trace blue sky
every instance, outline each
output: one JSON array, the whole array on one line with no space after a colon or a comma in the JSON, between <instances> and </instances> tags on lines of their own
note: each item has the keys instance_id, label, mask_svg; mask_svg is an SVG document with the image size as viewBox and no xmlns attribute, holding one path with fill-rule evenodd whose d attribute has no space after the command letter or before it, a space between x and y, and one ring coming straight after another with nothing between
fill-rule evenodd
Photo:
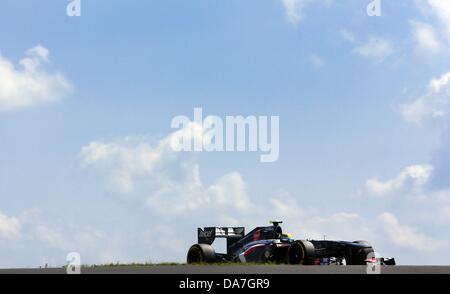
<instances>
[{"instance_id":1,"label":"blue sky","mask_svg":"<svg viewBox=\"0 0 450 294\"><path fill-rule=\"evenodd\" d=\"M85 263L144 261L183 261L188 246L195 241L196 226L242 224L250 226L262 224L273 218L282 218L297 238L326 236L345 239L368 239L381 254L396 256L402 264L448 264L450 260L443 254L449 247L450 198L447 167L448 155L447 114L450 102L450 87L446 73L450 71L450 8L444 0L382 1L382 17L369 17L366 12L367 1L300 0L232 1L118 1L98 2L81 0L82 14L79 18L66 16L66 1L8 1L2 0L0 15L0 267L10 267L64 264L67 252L79 251ZM164 149L164 139L175 131L170 128L171 119L179 114L192 117L194 107L202 107L205 115L280 115L280 159L274 163L260 163L257 153L216 153L172 154ZM33 63L27 68L19 63L25 58ZM124 180L133 185L131 189L121 189ZM161 158L156 162L145 159L153 154Z\"/></svg>"}]
</instances>

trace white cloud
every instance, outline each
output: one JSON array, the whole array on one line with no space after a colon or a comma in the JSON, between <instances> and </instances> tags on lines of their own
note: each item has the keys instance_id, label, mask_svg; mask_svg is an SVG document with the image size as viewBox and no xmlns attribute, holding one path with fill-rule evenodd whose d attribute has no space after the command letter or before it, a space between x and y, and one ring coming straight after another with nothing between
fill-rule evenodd
<instances>
[{"instance_id":1,"label":"white cloud","mask_svg":"<svg viewBox=\"0 0 450 294\"><path fill-rule=\"evenodd\" d=\"M450 206L445 206L447 207L442 208L441 213L444 217L446 220L450 220Z\"/></svg>"},{"instance_id":2,"label":"white cloud","mask_svg":"<svg viewBox=\"0 0 450 294\"><path fill-rule=\"evenodd\" d=\"M394 49L392 43L387 40L380 38L371 37L367 42L358 46L353 49L353 53L372 60L377 62L381 62L387 57L394 53Z\"/></svg>"},{"instance_id":3,"label":"white cloud","mask_svg":"<svg viewBox=\"0 0 450 294\"><path fill-rule=\"evenodd\" d=\"M441 93L441 91L449 85L450 79L450 72L448 72L444 74L439 78L431 80L429 86L434 92L435 93Z\"/></svg>"},{"instance_id":4,"label":"white cloud","mask_svg":"<svg viewBox=\"0 0 450 294\"><path fill-rule=\"evenodd\" d=\"M351 43L355 43L356 42L356 38L354 34L346 29L341 29L339 32L342 37L347 41Z\"/></svg>"},{"instance_id":5,"label":"white cloud","mask_svg":"<svg viewBox=\"0 0 450 294\"><path fill-rule=\"evenodd\" d=\"M81 151L82 166L86 167L91 166L95 166L101 168L105 168L111 171L111 179L112 183L115 187L123 192L133 192L135 183L138 178L154 176L157 169L164 170L168 164L175 162L177 165L176 157L182 153L176 151L175 145L183 138L197 140L201 140L204 131L201 126L195 123L190 123L187 127L177 131L162 139L154 145L150 144L144 137L127 137L121 140L108 142L94 141L83 147ZM184 167L181 163L178 167Z\"/></svg>"},{"instance_id":6,"label":"white cloud","mask_svg":"<svg viewBox=\"0 0 450 294\"><path fill-rule=\"evenodd\" d=\"M340 36L350 44L353 46L352 53L373 61L377 63L384 61L388 57L394 54L395 50L394 46L391 41L383 38L371 36L367 41L363 42L359 40L354 34L346 29L342 28L339 32Z\"/></svg>"},{"instance_id":7,"label":"white cloud","mask_svg":"<svg viewBox=\"0 0 450 294\"><path fill-rule=\"evenodd\" d=\"M1 213L0 214L0 238L14 238L19 236L20 234L21 224L18 218L14 217L9 217Z\"/></svg>"},{"instance_id":8,"label":"white cloud","mask_svg":"<svg viewBox=\"0 0 450 294\"><path fill-rule=\"evenodd\" d=\"M62 233L51 228L45 225L39 224L33 230L33 234L35 238L54 248L60 249L65 251L70 252L73 245L66 238Z\"/></svg>"},{"instance_id":9,"label":"white cloud","mask_svg":"<svg viewBox=\"0 0 450 294\"><path fill-rule=\"evenodd\" d=\"M304 15L304 10L306 6L312 2L312 0L282 0L282 3L284 7L286 15L287 20L293 24L296 25L303 19Z\"/></svg>"},{"instance_id":10,"label":"white cloud","mask_svg":"<svg viewBox=\"0 0 450 294\"><path fill-rule=\"evenodd\" d=\"M334 0L281 0L285 11L286 19L291 23L294 25L298 25L298 23L302 21L304 17L304 12L307 6L311 4L320 3L322 3L326 5L330 5L333 1Z\"/></svg>"},{"instance_id":11,"label":"white cloud","mask_svg":"<svg viewBox=\"0 0 450 294\"><path fill-rule=\"evenodd\" d=\"M49 220L44 217L39 209L31 209L23 212L15 216L7 216L0 213L0 268L23 267L34 267L46 264L57 266L65 264L65 258L66 254L72 251L77 251L89 260L98 260L98 257L108 244L108 240L102 232L93 229L89 227L82 227L75 225L56 219Z\"/></svg>"},{"instance_id":12,"label":"white cloud","mask_svg":"<svg viewBox=\"0 0 450 294\"><path fill-rule=\"evenodd\" d=\"M450 103L450 72L448 72L443 74L440 78L432 79L429 84L427 93L409 104L404 104L400 106L400 110L401 114L406 121L421 125L426 118L434 118L443 117L448 114Z\"/></svg>"},{"instance_id":13,"label":"white cloud","mask_svg":"<svg viewBox=\"0 0 450 294\"><path fill-rule=\"evenodd\" d=\"M432 11L437 17L442 27L444 33L447 37L450 42L450 3L449 1L435 0L427 0L427 2Z\"/></svg>"},{"instance_id":14,"label":"white cloud","mask_svg":"<svg viewBox=\"0 0 450 294\"><path fill-rule=\"evenodd\" d=\"M98 249L105 240L103 233L88 227L82 227L55 219L48 220L40 209L34 208L20 213L17 217L21 225L21 232L20 241L33 243L61 253L61 258L65 257L64 255L72 251L86 252L86 250L94 249Z\"/></svg>"},{"instance_id":15,"label":"white cloud","mask_svg":"<svg viewBox=\"0 0 450 294\"><path fill-rule=\"evenodd\" d=\"M105 168L111 170L111 181L114 187L124 192L132 192L134 188L133 178L139 176L150 175L161 160L163 155L163 150L157 147L153 148L149 145L144 143L140 143L136 145L130 142L130 138L125 138L123 141L113 142L94 141L83 147L81 153L82 159L82 163L85 167L94 165L101 168Z\"/></svg>"},{"instance_id":16,"label":"white cloud","mask_svg":"<svg viewBox=\"0 0 450 294\"><path fill-rule=\"evenodd\" d=\"M204 186L200 179L199 169L197 165L188 165L188 168L184 170L186 174L185 179L178 181L168 177L164 179L156 185L145 201L148 206L161 214L172 215L186 215L199 210L208 210L212 212L222 212L224 217L228 211L245 212L251 205L246 190L245 184L241 176L238 172L232 172L224 175L218 179L210 186ZM193 169L192 173L187 170Z\"/></svg>"},{"instance_id":17,"label":"white cloud","mask_svg":"<svg viewBox=\"0 0 450 294\"><path fill-rule=\"evenodd\" d=\"M397 218L393 214L389 213L384 213L378 216L379 226L382 232L384 232L391 242L397 246L415 250L420 251L434 251L442 247L447 245L447 242L435 239L428 236L422 233L419 233L415 228L407 226L400 224Z\"/></svg>"},{"instance_id":18,"label":"white cloud","mask_svg":"<svg viewBox=\"0 0 450 294\"><path fill-rule=\"evenodd\" d=\"M153 145L141 138L136 139L128 138L111 142L105 142L95 141L82 148L81 155L83 167L93 166L109 172L109 179L115 189L120 193L139 194L144 195L143 202L157 211L167 214L185 214L200 208L210 208L214 207L244 210L248 208L249 202L245 189L245 184L240 174L235 171L224 175L218 179L210 186L206 186L202 183L198 164L193 159L187 158L188 153L175 151L173 145L184 133L189 132L190 136L197 139L201 139L201 127L194 124L170 134Z\"/></svg>"},{"instance_id":19,"label":"white cloud","mask_svg":"<svg viewBox=\"0 0 450 294\"><path fill-rule=\"evenodd\" d=\"M212 185L207 188L206 193L207 197L213 201L217 201L219 205L223 207L230 206L244 211L250 208L250 201L246 191L246 186L244 181L240 173L236 172L232 172L223 176L216 181L216 183Z\"/></svg>"},{"instance_id":20,"label":"white cloud","mask_svg":"<svg viewBox=\"0 0 450 294\"><path fill-rule=\"evenodd\" d=\"M443 46L440 41L434 28L429 24L424 23L417 21L411 21L410 23L412 27L413 31L413 37L416 44L417 52L424 54L435 54L439 53L443 50Z\"/></svg>"},{"instance_id":21,"label":"white cloud","mask_svg":"<svg viewBox=\"0 0 450 294\"><path fill-rule=\"evenodd\" d=\"M39 45L28 50L25 57L20 60L18 68L13 63L13 62L0 55L0 111L10 111L38 104L48 103L58 101L70 93L74 88L64 75L60 73L51 73L46 70L45 65L49 63L49 51L44 46Z\"/></svg>"},{"instance_id":22,"label":"white cloud","mask_svg":"<svg viewBox=\"0 0 450 294\"><path fill-rule=\"evenodd\" d=\"M316 54L312 54L310 57L309 62L310 60L311 66L315 69L319 69L323 68L326 64L325 60Z\"/></svg>"},{"instance_id":23,"label":"white cloud","mask_svg":"<svg viewBox=\"0 0 450 294\"><path fill-rule=\"evenodd\" d=\"M416 192L420 192L422 188L430 179L433 168L429 165L414 165L407 167L403 170L394 178L386 181L382 181L376 178L372 178L366 181L366 188L369 194L376 196L385 196L390 195L401 192L407 191Z\"/></svg>"},{"instance_id":24,"label":"white cloud","mask_svg":"<svg viewBox=\"0 0 450 294\"><path fill-rule=\"evenodd\" d=\"M327 239L342 240L346 240L350 241L363 239L370 240L374 240L374 235L369 223L362 217L356 213L348 212L339 212L326 216L321 209L307 208L300 205L297 199L285 195L282 197L275 197L271 198L269 203L270 211L266 209L263 211L268 215L283 220L285 224L285 231L293 234L296 239L323 239L325 235ZM345 230L341 229L345 226Z\"/></svg>"},{"instance_id":25,"label":"white cloud","mask_svg":"<svg viewBox=\"0 0 450 294\"><path fill-rule=\"evenodd\" d=\"M433 182L437 172L436 166L427 164L407 166L395 177L389 180L383 181L374 178L367 180L365 190L369 195L378 196L395 196L388 199L384 198L382 202L377 198L365 198L368 206L380 208L384 207L396 213L386 212L378 216L375 230L378 240L385 239L385 247L391 248L389 244L399 247L397 254L407 258L407 253L400 248L414 250L419 254L415 258L423 263L429 264L432 257L431 253L439 249L449 248L448 231L448 208L450 203L449 190L441 189L435 189ZM399 218L407 220L408 224L400 223ZM442 263L437 258L435 262Z\"/></svg>"},{"instance_id":26,"label":"white cloud","mask_svg":"<svg viewBox=\"0 0 450 294\"><path fill-rule=\"evenodd\" d=\"M286 224L286 230L294 234L295 238L321 239L325 236L327 239L336 240L346 240L350 241L359 240L368 240L381 255L392 254L392 252L379 252L380 248L393 248L392 246L401 248L411 250L417 253L424 253L431 252L448 245L446 241L433 238L421 232L417 229L400 223L398 219L394 214L386 212L373 219L367 218L355 213L347 212L338 212L325 217L320 210L306 210L298 204L297 200L287 197L282 198L272 198L271 203L272 211L272 215L281 216Z\"/></svg>"}]
</instances>

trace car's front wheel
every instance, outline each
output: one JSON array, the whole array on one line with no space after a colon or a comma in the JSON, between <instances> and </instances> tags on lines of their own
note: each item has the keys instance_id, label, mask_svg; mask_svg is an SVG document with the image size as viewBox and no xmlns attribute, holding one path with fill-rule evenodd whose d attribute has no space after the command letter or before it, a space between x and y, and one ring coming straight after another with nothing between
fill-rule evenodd
<instances>
[{"instance_id":1,"label":"car's front wheel","mask_svg":"<svg viewBox=\"0 0 450 294\"><path fill-rule=\"evenodd\" d=\"M364 246L366 247L358 248L351 248L348 252L346 259L348 265L366 265L367 263L367 259L374 255L374 250L372 246L366 241L354 241L353 243Z\"/></svg>"},{"instance_id":2,"label":"car's front wheel","mask_svg":"<svg viewBox=\"0 0 450 294\"><path fill-rule=\"evenodd\" d=\"M289 249L287 255L287 262L290 264L300 264L307 265L312 264L314 259L315 253L315 249L314 245L310 242L305 240L299 240L295 242L289 247Z\"/></svg>"}]
</instances>

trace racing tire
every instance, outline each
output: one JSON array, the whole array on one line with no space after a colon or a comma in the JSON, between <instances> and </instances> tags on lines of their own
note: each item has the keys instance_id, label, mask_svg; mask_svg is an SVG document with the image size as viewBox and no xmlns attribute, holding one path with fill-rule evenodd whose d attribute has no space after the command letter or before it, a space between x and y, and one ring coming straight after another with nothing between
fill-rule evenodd
<instances>
[{"instance_id":1,"label":"racing tire","mask_svg":"<svg viewBox=\"0 0 450 294\"><path fill-rule=\"evenodd\" d=\"M290 246L287 255L287 263L292 264L296 264L309 265L314 264L315 251L315 247L314 246L311 242L304 240L298 240Z\"/></svg>"},{"instance_id":2,"label":"racing tire","mask_svg":"<svg viewBox=\"0 0 450 294\"><path fill-rule=\"evenodd\" d=\"M216 262L216 254L214 249L211 245L205 244L194 244L189 250L187 256L187 263L189 264L202 263L211 263Z\"/></svg>"},{"instance_id":3,"label":"racing tire","mask_svg":"<svg viewBox=\"0 0 450 294\"><path fill-rule=\"evenodd\" d=\"M367 247L369 248L365 248L359 251L356 256L356 260L353 261L357 263L357 265L366 265L367 263L367 261L366 261L370 254L374 255L374 251L372 247Z\"/></svg>"},{"instance_id":4,"label":"racing tire","mask_svg":"<svg viewBox=\"0 0 450 294\"><path fill-rule=\"evenodd\" d=\"M266 246L261 252L260 261L263 263L268 263L272 262L274 258L273 257L273 250L271 246Z\"/></svg>"},{"instance_id":5,"label":"racing tire","mask_svg":"<svg viewBox=\"0 0 450 294\"><path fill-rule=\"evenodd\" d=\"M354 249L349 252L349 258L346 258L347 264L348 265L366 265L368 261L366 261L369 256L374 254L374 250L368 242L364 241L357 241L353 242L361 245L365 245L368 247L358 249Z\"/></svg>"}]
</instances>

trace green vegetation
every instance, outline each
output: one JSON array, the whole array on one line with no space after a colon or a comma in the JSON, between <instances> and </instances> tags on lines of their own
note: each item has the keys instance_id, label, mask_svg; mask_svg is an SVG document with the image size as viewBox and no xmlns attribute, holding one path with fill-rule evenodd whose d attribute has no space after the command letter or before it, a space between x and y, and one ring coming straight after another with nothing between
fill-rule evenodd
<instances>
[{"instance_id":1,"label":"green vegetation","mask_svg":"<svg viewBox=\"0 0 450 294\"><path fill-rule=\"evenodd\" d=\"M97 265L83 265L83 267L141 267L164 266L185 266L188 264L184 263L169 262L157 263L148 262L142 263L122 263L118 262L116 263L105 264ZM268 266L279 265L276 263L240 263L226 262L221 263L205 263L191 264L194 266L257 266L255 265L262 266L260 265Z\"/></svg>"}]
</instances>

